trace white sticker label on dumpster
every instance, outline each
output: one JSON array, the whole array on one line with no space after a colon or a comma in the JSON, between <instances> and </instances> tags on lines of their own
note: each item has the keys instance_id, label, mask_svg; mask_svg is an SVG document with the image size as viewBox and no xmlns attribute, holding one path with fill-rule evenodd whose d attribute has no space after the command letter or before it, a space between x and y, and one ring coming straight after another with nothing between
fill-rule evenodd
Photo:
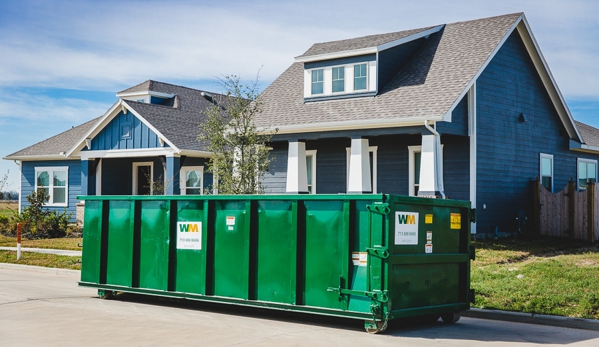
<instances>
[{"instance_id":1,"label":"white sticker label on dumpster","mask_svg":"<svg viewBox=\"0 0 599 347\"><path fill-rule=\"evenodd\" d=\"M418 228L419 214L412 212L405 212L397 211L395 214L395 245L418 245Z\"/></svg>"},{"instance_id":2,"label":"white sticker label on dumpster","mask_svg":"<svg viewBox=\"0 0 599 347\"><path fill-rule=\"evenodd\" d=\"M200 250L202 249L202 222L177 222L177 249Z\"/></svg>"}]
</instances>

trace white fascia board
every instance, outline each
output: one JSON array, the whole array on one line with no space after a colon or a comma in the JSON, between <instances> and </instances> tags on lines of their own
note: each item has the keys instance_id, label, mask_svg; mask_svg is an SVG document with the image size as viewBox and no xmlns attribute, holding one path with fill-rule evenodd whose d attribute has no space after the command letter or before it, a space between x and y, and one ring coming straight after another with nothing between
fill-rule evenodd
<instances>
[{"instance_id":1,"label":"white fascia board","mask_svg":"<svg viewBox=\"0 0 599 347\"><path fill-rule=\"evenodd\" d=\"M145 157L162 156L166 156L171 157L179 154L170 148L145 148L143 149L137 149L113 150L91 151L82 151L80 154L82 160L87 160L93 158L124 158Z\"/></svg>"},{"instance_id":2,"label":"white fascia board","mask_svg":"<svg viewBox=\"0 0 599 347\"><path fill-rule=\"evenodd\" d=\"M79 151L83 149L86 145L86 139L91 138L101 131L108 122L121 110L122 100L118 100L102 117L76 144L68 151L67 151L65 156L68 157L72 156L75 151ZM116 113L113 111L118 110Z\"/></svg>"},{"instance_id":3,"label":"white fascia board","mask_svg":"<svg viewBox=\"0 0 599 347\"><path fill-rule=\"evenodd\" d=\"M445 27L445 23L436 27L414 34L404 38L393 41L377 46L377 52L381 51L400 45L422 38L438 32Z\"/></svg>"},{"instance_id":4,"label":"white fascia board","mask_svg":"<svg viewBox=\"0 0 599 347\"><path fill-rule=\"evenodd\" d=\"M192 157L203 158L210 158L213 154L210 152L205 151L189 150L181 150L179 154L182 156Z\"/></svg>"},{"instance_id":5,"label":"white fascia board","mask_svg":"<svg viewBox=\"0 0 599 347\"><path fill-rule=\"evenodd\" d=\"M151 91L135 91L137 92L117 93L116 96L120 98L135 96L146 95L148 95L163 98L171 98L175 96L174 94L163 93L159 92Z\"/></svg>"},{"instance_id":6,"label":"white fascia board","mask_svg":"<svg viewBox=\"0 0 599 347\"><path fill-rule=\"evenodd\" d=\"M568 133L571 138L583 142L582 137L575 124L570 111L542 53L538 44L526 19L523 13L517 29L519 33L541 79Z\"/></svg>"},{"instance_id":7,"label":"white fascia board","mask_svg":"<svg viewBox=\"0 0 599 347\"><path fill-rule=\"evenodd\" d=\"M448 110L443 117L443 121L451 122L451 117L452 113L455 108L472 87L475 83L478 78L486 68L495 56L499 50L507 40L512 33L517 27L520 22L525 18L523 13L514 23L510 28L505 35L494 49L487 59L471 80L463 90Z\"/></svg>"},{"instance_id":8,"label":"white fascia board","mask_svg":"<svg viewBox=\"0 0 599 347\"><path fill-rule=\"evenodd\" d=\"M425 121L443 121L442 117L416 117L407 119L404 118L396 119L366 120L339 122L332 122L285 126L279 126L276 135L285 134L304 133L315 132L353 130L362 129L390 128L395 127L422 126ZM261 133L265 131L265 129L260 129Z\"/></svg>"},{"instance_id":9,"label":"white fascia board","mask_svg":"<svg viewBox=\"0 0 599 347\"><path fill-rule=\"evenodd\" d=\"M351 50L329 53L314 55L305 57L301 56L295 57L295 62L309 62L326 60L342 58L376 53L420 38L428 36L441 30L446 25L444 24L433 28L396 40L377 46Z\"/></svg>"},{"instance_id":10,"label":"white fascia board","mask_svg":"<svg viewBox=\"0 0 599 347\"><path fill-rule=\"evenodd\" d=\"M23 156L12 156L2 157L2 159L7 160L33 161L46 160L76 160L79 158L69 157L68 158L63 155L55 154L51 154L53 155L45 155Z\"/></svg>"},{"instance_id":11,"label":"white fascia board","mask_svg":"<svg viewBox=\"0 0 599 347\"><path fill-rule=\"evenodd\" d=\"M581 144L580 147L574 147L570 146L570 150L580 152L591 153L595 154L599 153L599 147L587 145L585 144Z\"/></svg>"}]
</instances>

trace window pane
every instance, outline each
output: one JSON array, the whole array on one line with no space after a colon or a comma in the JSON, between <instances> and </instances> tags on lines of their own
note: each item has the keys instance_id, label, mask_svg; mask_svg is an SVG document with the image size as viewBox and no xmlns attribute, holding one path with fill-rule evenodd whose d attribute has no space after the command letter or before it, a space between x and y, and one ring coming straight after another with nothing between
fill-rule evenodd
<instances>
[{"instance_id":1,"label":"window pane","mask_svg":"<svg viewBox=\"0 0 599 347\"><path fill-rule=\"evenodd\" d=\"M187 188L196 187L200 187L201 189L201 172L199 171L187 171L186 174L186 186Z\"/></svg>"},{"instance_id":2,"label":"window pane","mask_svg":"<svg viewBox=\"0 0 599 347\"><path fill-rule=\"evenodd\" d=\"M544 176L541 180L541 184L546 188L551 191L551 183L552 179L553 178Z\"/></svg>"},{"instance_id":3,"label":"window pane","mask_svg":"<svg viewBox=\"0 0 599 347\"><path fill-rule=\"evenodd\" d=\"M307 182L308 186L311 186L312 184L312 156L310 155L308 156L306 156L306 160L307 176Z\"/></svg>"},{"instance_id":4,"label":"window pane","mask_svg":"<svg viewBox=\"0 0 599 347\"><path fill-rule=\"evenodd\" d=\"M66 171L54 171L53 174L53 185L55 186L66 187Z\"/></svg>"},{"instance_id":5,"label":"window pane","mask_svg":"<svg viewBox=\"0 0 599 347\"><path fill-rule=\"evenodd\" d=\"M50 203L66 203L66 188L60 187L56 188L53 188L53 201L50 201Z\"/></svg>"},{"instance_id":6,"label":"window pane","mask_svg":"<svg viewBox=\"0 0 599 347\"><path fill-rule=\"evenodd\" d=\"M420 173L421 161L421 153L419 152L415 152L414 155L414 159L415 171L414 180L415 184L419 184Z\"/></svg>"},{"instance_id":7,"label":"window pane","mask_svg":"<svg viewBox=\"0 0 599 347\"><path fill-rule=\"evenodd\" d=\"M596 182L596 164L594 163L587 163L587 168L588 168L587 172L587 176L590 182Z\"/></svg>"},{"instance_id":8,"label":"window pane","mask_svg":"<svg viewBox=\"0 0 599 347\"><path fill-rule=\"evenodd\" d=\"M333 80L332 91L335 92L343 92L344 90L344 67L337 67L332 69L333 75Z\"/></svg>"},{"instance_id":9,"label":"window pane","mask_svg":"<svg viewBox=\"0 0 599 347\"><path fill-rule=\"evenodd\" d=\"M367 89L367 64L357 64L359 65L354 65L354 90L362 90Z\"/></svg>"},{"instance_id":10,"label":"window pane","mask_svg":"<svg viewBox=\"0 0 599 347\"><path fill-rule=\"evenodd\" d=\"M313 70L312 73L312 94L322 94L323 92L323 69L318 69L320 70Z\"/></svg>"},{"instance_id":11,"label":"window pane","mask_svg":"<svg viewBox=\"0 0 599 347\"><path fill-rule=\"evenodd\" d=\"M552 159L550 158L542 158L541 161L541 172L542 176L551 176Z\"/></svg>"},{"instance_id":12,"label":"window pane","mask_svg":"<svg viewBox=\"0 0 599 347\"><path fill-rule=\"evenodd\" d=\"M195 188L191 189L186 189L186 195L201 195L201 189Z\"/></svg>"},{"instance_id":13,"label":"window pane","mask_svg":"<svg viewBox=\"0 0 599 347\"><path fill-rule=\"evenodd\" d=\"M38 171L37 182L37 186L40 187L42 186L47 187L50 185L49 174L47 171L40 171L39 173Z\"/></svg>"}]
</instances>

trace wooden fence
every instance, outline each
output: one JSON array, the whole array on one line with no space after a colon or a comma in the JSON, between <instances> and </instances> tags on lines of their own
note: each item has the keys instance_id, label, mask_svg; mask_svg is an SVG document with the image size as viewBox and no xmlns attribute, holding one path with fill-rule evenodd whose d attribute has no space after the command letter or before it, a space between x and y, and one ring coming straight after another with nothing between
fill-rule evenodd
<instances>
[{"instance_id":1,"label":"wooden fence","mask_svg":"<svg viewBox=\"0 0 599 347\"><path fill-rule=\"evenodd\" d=\"M598 192L594 183L589 183L587 189L579 192L576 188L576 182L571 180L561 192L557 193L550 193L538 180L534 180L534 191L535 231L537 235L544 235L573 238L593 242L599 239L599 210L597 204L599 200Z\"/></svg>"}]
</instances>

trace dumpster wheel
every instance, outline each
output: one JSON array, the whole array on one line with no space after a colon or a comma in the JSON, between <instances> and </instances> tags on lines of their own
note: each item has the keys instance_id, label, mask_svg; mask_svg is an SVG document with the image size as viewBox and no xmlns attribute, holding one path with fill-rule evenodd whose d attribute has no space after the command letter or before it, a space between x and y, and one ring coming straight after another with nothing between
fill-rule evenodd
<instances>
[{"instance_id":1,"label":"dumpster wheel","mask_svg":"<svg viewBox=\"0 0 599 347\"><path fill-rule=\"evenodd\" d=\"M450 313L445 313L441 315L441 317L442 321L446 324L452 324L458 322L461 317L460 313L458 312L448 312Z\"/></svg>"},{"instance_id":2,"label":"dumpster wheel","mask_svg":"<svg viewBox=\"0 0 599 347\"><path fill-rule=\"evenodd\" d=\"M375 334L386 331L387 325L387 319L380 321L365 321L364 323L364 327L367 333L371 334Z\"/></svg>"},{"instance_id":3,"label":"dumpster wheel","mask_svg":"<svg viewBox=\"0 0 599 347\"><path fill-rule=\"evenodd\" d=\"M100 299L106 300L111 299L116 295L116 292L114 291L105 290L99 289L98 291L98 295Z\"/></svg>"}]
</instances>

